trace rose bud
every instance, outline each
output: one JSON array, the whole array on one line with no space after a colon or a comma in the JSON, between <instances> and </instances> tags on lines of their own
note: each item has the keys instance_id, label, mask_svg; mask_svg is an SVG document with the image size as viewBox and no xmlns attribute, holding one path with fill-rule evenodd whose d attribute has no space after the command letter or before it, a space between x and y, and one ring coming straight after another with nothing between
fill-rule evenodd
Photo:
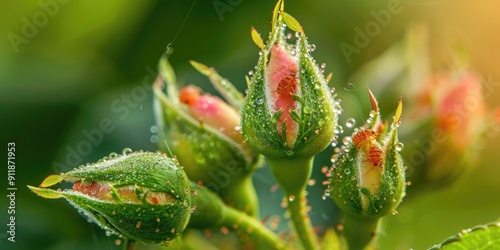
<instances>
[{"instance_id":1,"label":"rose bud","mask_svg":"<svg viewBox=\"0 0 500 250\"><path fill-rule=\"evenodd\" d=\"M433 191L438 187L450 185L472 168L479 165L480 155L479 149L484 141L483 135L488 136L499 131L498 124L494 117L494 113L498 108L488 107L486 100L498 85L493 79L479 76L470 66L466 49L455 44L446 48L450 53L446 55L445 70L437 70L431 67L439 58L430 52L436 48L430 46L428 29L421 25L411 25L403 40L393 45L378 57L365 65L349 79L359 88L364 84L369 84L371 88L379 90L379 100L390 100L403 95L406 103L406 125L399 132L400 139L405 142L405 150L400 153L408 166L407 177L411 183L407 192ZM356 95L361 91L353 91L349 94ZM359 99L351 95L351 100ZM352 105L346 106L346 108L358 106ZM381 106L390 105L382 102ZM450 47L459 49L448 50ZM346 95L344 100L349 100Z\"/></svg>"},{"instance_id":2,"label":"rose bud","mask_svg":"<svg viewBox=\"0 0 500 250\"><path fill-rule=\"evenodd\" d=\"M261 50L258 64L251 80L248 95L245 99L243 108L242 127L245 138L253 149L269 158L305 158L314 156L323 150L331 141L334 135L334 129L337 124L337 114L340 108L333 98L324 75L310 54L311 48L298 22L283 11L273 26L270 38L265 46L255 29L252 29L252 37ZM284 34L283 21L293 30L297 32L297 40L295 45L288 44ZM288 18L280 18L284 15Z\"/></svg>"},{"instance_id":3,"label":"rose bud","mask_svg":"<svg viewBox=\"0 0 500 250\"><path fill-rule=\"evenodd\" d=\"M366 124L355 130L353 134L341 148L339 153L333 159L333 165L328 174L329 178L329 184L324 196L330 196L336 204L344 213L344 232L349 245L349 249L363 249L377 234L377 229L380 218L395 210L403 198L405 189L405 176L402 157L399 152L403 146L398 140L397 132L402 112L402 103L400 99L392 124L389 130L384 129L380 119L377 102L370 91L370 98L373 109Z\"/></svg>"},{"instance_id":4,"label":"rose bud","mask_svg":"<svg viewBox=\"0 0 500 250\"><path fill-rule=\"evenodd\" d=\"M251 36L255 43L260 49L260 57L249 85L249 90L244 102L242 114L242 132L249 145L257 152L267 157L271 171L277 182L284 192L286 197L289 212L296 232L300 239L304 249L318 249L319 246L311 225L306 209L305 188L311 174L313 160L314 156L322 151L331 143L337 123L337 116L340 111L340 107L333 97L325 76L310 54L314 47L307 42L304 31L298 22L291 16L283 11L284 5L283 1L278 1L273 13L272 30L266 45L253 27L251 31ZM296 32L296 41L294 45L288 43L285 34L285 26Z\"/></svg>"},{"instance_id":5,"label":"rose bud","mask_svg":"<svg viewBox=\"0 0 500 250\"><path fill-rule=\"evenodd\" d=\"M49 176L43 181L39 188L28 186L35 193L45 198L64 198L80 211L90 220L96 223L107 231L118 235L126 240L127 244L137 241L154 244L166 244L183 232L191 216L190 185L186 175L176 160L167 157L158 153L135 152L127 154L128 150L124 150L124 155L113 154L93 164L83 166L69 172L58 175ZM61 191L46 188L63 181L73 182L73 188Z\"/></svg>"},{"instance_id":6,"label":"rose bud","mask_svg":"<svg viewBox=\"0 0 500 250\"><path fill-rule=\"evenodd\" d=\"M191 85L178 90L176 77L167 61L164 57L160 63L160 75L154 87L156 103L155 115L159 129L158 135L159 139L158 146L160 150L171 155L175 155L183 165L186 173L191 180L201 183L221 196L226 203L253 216L258 215L258 202L251 178L251 173L260 165L259 156L245 142L241 133L239 112L237 108L242 106L243 97L228 80L221 77L212 69L202 64L195 62L191 62L196 69L209 77L214 85L233 106L229 105L217 97L203 92L197 87ZM168 97L161 89L164 83L167 83Z\"/></svg>"}]
</instances>

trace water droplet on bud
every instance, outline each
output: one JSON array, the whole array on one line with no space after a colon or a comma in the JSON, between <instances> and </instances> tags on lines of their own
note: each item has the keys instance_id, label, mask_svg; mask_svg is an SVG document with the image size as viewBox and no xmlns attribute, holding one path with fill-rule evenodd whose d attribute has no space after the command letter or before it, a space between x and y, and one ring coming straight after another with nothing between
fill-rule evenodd
<instances>
[{"instance_id":1,"label":"water droplet on bud","mask_svg":"<svg viewBox=\"0 0 500 250\"><path fill-rule=\"evenodd\" d=\"M396 144L396 150L398 151L402 151L403 147L404 149L404 144L400 142Z\"/></svg>"},{"instance_id":2,"label":"water droplet on bud","mask_svg":"<svg viewBox=\"0 0 500 250\"><path fill-rule=\"evenodd\" d=\"M288 197L288 201L291 202L293 202L295 200L295 196L291 195Z\"/></svg>"},{"instance_id":3,"label":"water droplet on bud","mask_svg":"<svg viewBox=\"0 0 500 250\"><path fill-rule=\"evenodd\" d=\"M133 152L134 151L130 148L125 148L122 150L122 154L125 156Z\"/></svg>"},{"instance_id":4,"label":"water droplet on bud","mask_svg":"<svg viewBox=\"0 0 500 250\"><path fill-rule=\"evenodd\" d=\"M356 122L357 121L353 118L348 118L346 121L346 126L349 128L351 128L355 126Z\"/></svg>"}]
</instances>

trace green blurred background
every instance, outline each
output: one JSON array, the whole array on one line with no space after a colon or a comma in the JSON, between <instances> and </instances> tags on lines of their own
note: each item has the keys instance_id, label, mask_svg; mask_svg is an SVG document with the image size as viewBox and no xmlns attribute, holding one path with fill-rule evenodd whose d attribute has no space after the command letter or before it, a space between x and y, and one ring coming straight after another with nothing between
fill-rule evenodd
<instances>
[{"instance_id":1,"label":"green blurred background","mask_svg":"<svg viewBox=\"0 0 500 250\"><path fill-rule=\"evenodd\" d=\"M265 36L270 29L270 17L275 1L225 0L196 1L188 17L193 1L86 1L29 0L25 1L3 1L0 13L0 129L2 154L0 220L4 226L8 221L6 190L6 160L7 142L16 142L16 243L7 242L6 225L0 232L0 249L119 249L114 242L117 237L106 237L102 230L89 223L63 200L48 200L35 196L25 185L38 185L47 175L68 170L125 148L154 150L154 121L150 86L155 76L157 61L169 46L174 52L170 58L180 81L199 85L210 91L209 82L189 66L188 60L195 60L214 67L244 91L244 75L256 65L258 50L249 37L250 26L254 26ZM349 63L338 45L343 42L353 44L354 27L363 27L375 18L369 12L387 9L388 1L359 0L315 1L288 0L285 9L301 22L311 42L318 46L313 55L317 61L326 63L327 72L333 72L331 86L336 88L341 97L349 86L349 76L364 64L401 39L410 22L418 21L428 26L431 33L431 44L441 44L450 36L459 37L471 52L471 63L480 75L500 81L499 49L500 39L500 1L486 0L481 2L436 0L401 0L402 12L392 16L391 22L379 32L360 53L353 54ZM381 249L425 249L464 228L496 220L500 217L500 168L497 164L499 137L492 137L484 146L480 164L454 186L406 199L398 210L400 215L388 217L381 241ZM311 215L316 226L326 225L338 217L331 201L323 201L320 167L329 163L330 148L316 160L315 173L316 185L310 188ZM268 191L275 183L266 169L260 169L254 178L262 196L261 215L282 215L284 210L279 207L281 193ZM498 106L500 94L496 91L487 101L492 106ZM432 61L438 66L442 59L437 48L432 54ZM102 123L109 123L106 129L101 129ZM341 122L350 116L345 113ZM93 134L93 141L85 134Z\"/></svg>"}]
</instances>

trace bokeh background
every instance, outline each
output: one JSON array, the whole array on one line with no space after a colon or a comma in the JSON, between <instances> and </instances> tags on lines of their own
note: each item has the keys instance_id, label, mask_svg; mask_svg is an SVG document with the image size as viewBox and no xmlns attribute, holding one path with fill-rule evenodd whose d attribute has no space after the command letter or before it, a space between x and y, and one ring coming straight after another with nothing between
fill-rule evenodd
<instances>
[{"instance_id":1,"label":"bokeh background","mask_svg":"<svg viewBox=\"0 0 500 250\"><path fill-rule=\"evenodd\" d=\"M27 190L26 185L38 185L47 175L68 170L125 148L154 150L155 131L150 86L155 76L158 59L169 48L172 53L170 61L182 83L195 83L210 91L209 82L189 65L188 60L195 60L214 67L243 91L245 87L244 77L256 64L258 52L249 35L250 27L254 26L265 36L270 29L270 17L275 1L226 0L194 1L125 1L28 0L24 1L3 1L0 13L0 91L1 178L0 221L3 226L0 235L0 249L121 249L114 244L116 237L107 237L102 230L89 223L64 200L45 200ZM356 27L364 28L368 22L375 20L371 12L384 10L396 1L370 0L306 1L288 0L285 9L301 22L310 40L317 48L313 55L318 62L327 63L326 71L334 73L330 84L342 96L350 91L366 91L354 88L349 77L362 66L402 39L410 24L417 22L427 27L430 33L431 61L438 67L443 64L442 46L451 38L460 40L470 52L470 63L480 76L500 82L500 26L500 1L486 0L479 3L463 0L400 0L402 12L391 16L390 22L358 53L346 58L339 47L342 42L353 44ZM481 160L474 169L452 186L430 190L404 201L395 216L388 216L380 241L381 249L425 249L462 229L497 220L500 216L500 169L498 162L499 137L489 137L481 151ZM328 148L316 161L315 172L316 185L310 187L311 216L318 227L327 225L337 218L338 214L331 201L323 201L320 168L328 164L332 149ZM7 184L7 141L16 143L16 243L7 242L8 203L5 195ZM282 215L280 192L268 192L275 183L265 168L257 172L254 180L262 197L261 215ZM487 101L490 106L500 106L500 92L494 91ZM85 134L102 133L91 141ZM111 128L101 129L102 123L112 123ZM281 231L287 227L286 222L281 222ZM351 114L344 114L341 121L345 121ZM397 100L386 100L395 105Z\"/></svg>"}]
</instances>

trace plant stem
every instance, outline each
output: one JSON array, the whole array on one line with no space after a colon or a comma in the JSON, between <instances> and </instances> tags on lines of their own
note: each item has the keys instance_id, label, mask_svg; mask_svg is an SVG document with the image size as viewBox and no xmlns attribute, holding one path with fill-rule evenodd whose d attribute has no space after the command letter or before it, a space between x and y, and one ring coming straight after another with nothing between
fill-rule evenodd
<instances>
[{"instance_id":1,"label":"plant stem","mask_svg":"<svg viewBox=\"0 0 500 250\"><path fill-rule=\"evenodd\" d=\"M247 235L249 239L248 240L254 244L254 249L285 249L286 245L276 234L266 227L259 221L245 214L240 211L230 207L226 206L223 212L224 216L221 222L220 221L220 226L225 226L233 229L244 235Z\"/></svg>"},{"instance_id":2,"label":"plant stem","mask_svg":"<svg viewBox=\"0 0 500 250\"><path fill-rule=\"evenodd\" d=\"M348 244L350 250L361 250L365 249L370 246L372 242L378 234L381 218L372 218L350 215L345 213L344 218L344 235Z\"/></svg>"},{"instance_id":3,"label":"plant stem","mask_svg":"<svg viewBox=\"0 0 500 250\"><path fill-rule=\"evenodd\" d=\"M225 203L237 209L246 213L250 216L255 218L259 218L259 204L257 195L254 187L252 181L251 175L247 175L249 176L245 176L240 180L235 180L231 181L229 185L222 190L221 191L221 195L223 198Z\"/></svg>"},{"instance_id":4,"label":"plant stem","mask_svg":"<svg viewBox=\"0 0 500 250\"><path fill-rule=\"evenodd\" d=\"M193 228L202 229L209 228L226 227L237 231L241 234L247 236L245 241L248 241L255 245L255 249L282 249L286 247L286 245L274 232L267 228L259 221L255 218L248 215L241 211L227 205L223 203L219 196L204 187L191 183L191 190L197 194L192 196L192 205L196 208L191 215L189 222L188 227Z\"/></svg>"},{"instance_id":5,"label":"plant stem","mask_svg":"<svg viewBox=\"0 0 500 250\"><path fill-rule=\"evenodd\" d=\"M311 174L314 157L306 159L268 159L269 164L272 172L279 185L284 191L288 206L288 210L297 235L300 239L303 246L306 250L314 250L319 249L319 245L306 210L307 205L307 201L305 197L305 192L306 186Z\"/></svg>"}]
</instances>

